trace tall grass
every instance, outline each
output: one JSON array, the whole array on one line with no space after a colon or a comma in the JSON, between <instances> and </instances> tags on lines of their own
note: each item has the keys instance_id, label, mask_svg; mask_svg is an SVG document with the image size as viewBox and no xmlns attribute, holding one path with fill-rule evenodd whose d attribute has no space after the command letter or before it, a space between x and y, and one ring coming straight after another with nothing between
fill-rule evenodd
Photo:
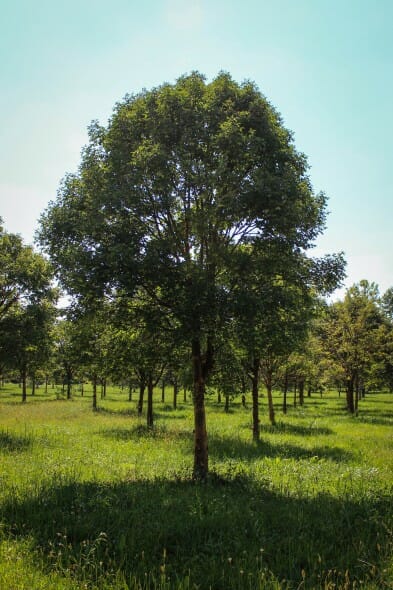
<instances>
[{"instance_id":1,"label":"tall grass","mask_svg":"<svg viewBox=\"0 0 393 590\"><path fill-rule=\"evenodd\" d=\"M373 394L363 401L358 419L347 415L336 393L308 399L303 407L291 408L287 417L279 414L276 428L262 418L260 443L252 443L251 408L233 402L229 414L211 397L208 402L208 422L211 477L205 484L191 481L193 419L190 399L175 410L159 401L162 393L156 392L154 430L146 429L144 417L138 418L135 401L128 402L126 393L111 387L97 412L91 411L91 390L82 397L76 390L71 401L63 400L61 389L40 390L23 405L19 401L19 389L14 385L0 390L0 590L83 589L143 590L154 589L313 589L393 588L393 428L393 407L390 394ZM261 398L261 415L267 417L265 399ZM278 412L281 399L277 393L275 399Z\"/></svg>"}]
</instances>

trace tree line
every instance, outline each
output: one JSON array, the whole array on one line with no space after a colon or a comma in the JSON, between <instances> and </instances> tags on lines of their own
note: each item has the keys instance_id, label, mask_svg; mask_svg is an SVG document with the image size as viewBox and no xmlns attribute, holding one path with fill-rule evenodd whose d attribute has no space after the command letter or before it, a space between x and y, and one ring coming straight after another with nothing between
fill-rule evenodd
<instances>
[{"instance_id":1,"label":"tree line","mask_svg":"<svg viewBox=\"0 0 393 590\"><path fill-rule=\"evenodd\" d=\"M147 425L153 426L153 387L169 381L174 387L174 402L180 386L191 391L194 407L194 477L204 479L208 472L208 448L205 403L207 387L225 399L226 409L234 395L243 395L251 387L254 440L259 438L259 399L261 380L266 389L271 424L276 422L272 394L274 386L283 389L283 411L287 412L287 393L291 385L301 405L305 394L332 383L345 390L348 411L357 413L359 400L369 386L389 386L393 298L389 290L381 299L376 286L364 281L348 290L342 302L327 304L324 299L343 281L345 264L342 252L316 259L308 254L326 222L326 196L313 192L305 156L295 149L292 134L285 128L279 114L252 82L236 83L227 73L220 73L210 84L197 71L171 84L127 96L117 104L106 128L93 121L78 173L65 175L57 196L42 215L37 240L49 262L2 229L1 336L0 357L3 369L17 368L23 379L46 367L48 377L54 369L61 373L71 396L71 384L78 375L93 382L93 405L97 405L97 386L107 381L139 385L139 412L147 394ZM51 284L51 271L72 302L60 320L54 304L58 294ZM18 259L7 247L11 240L32 270L23 283L23 263L18 276Z\"/></svg>"}]
</instances>

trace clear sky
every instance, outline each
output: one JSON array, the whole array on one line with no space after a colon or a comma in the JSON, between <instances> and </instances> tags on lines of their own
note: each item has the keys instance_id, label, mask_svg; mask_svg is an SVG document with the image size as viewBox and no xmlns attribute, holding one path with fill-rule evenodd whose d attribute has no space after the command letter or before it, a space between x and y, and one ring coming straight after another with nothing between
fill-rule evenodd
<instances>
[{"instance_id":1,"label":"clear sky","mask_svg":"<svg viewBox=\"0 0 393 590\"><path fill-rule=\"evenodd\" d=\"M32 241L38 218L54 195L64 173L75 171L79 162L81 148L87 140L86 127L93 118L106 123L116 102L126 94L174 80L184 73L197 69L211 79L221 70L229 71L237 81L252 79L282 115L286 126L294 132L296 147L308 156L314 189L328 194L330 212L325 233L317 242L316 255L344 250L348 262L346 286L365 278L377 282L382 292L393 284L392 226L393 218L393 0L134 0L0 0L0 212L7 230L20 233L28 243Z\"/></svg>"}]
</instances>

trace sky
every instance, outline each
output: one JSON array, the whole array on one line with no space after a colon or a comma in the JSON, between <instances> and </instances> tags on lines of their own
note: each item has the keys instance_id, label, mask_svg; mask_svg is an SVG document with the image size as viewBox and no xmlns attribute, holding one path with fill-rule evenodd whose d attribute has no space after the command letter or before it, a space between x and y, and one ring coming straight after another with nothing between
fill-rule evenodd
<instances>
[{"instance_id":1,"label":"sky","mask_svg":"<svg viewBox=\"0 0 393 590\"><path fill-rule=\"evenodd\" d=\"M389 0L214 0L72 0L57 3L52 0L0 0L0 213L7 231L20 233L27 243L32 243L40 215L55 197L61 178L78 167L81 149L87 141L87 127L93 118L106 125L116 103L126 94L174 81L183 74L198 70L210 80L222 70L228 71L236 81L253 80L282 116L286 127L293 131L296 148L308 156L311 182L316 192L323 191L329 197L327 227L311 253L315 255L344 251L347 262L346 287L364 278L377 283L382 293L393 284L392 226L393 208L393 2Z\"/></svg>"}]
</instances>

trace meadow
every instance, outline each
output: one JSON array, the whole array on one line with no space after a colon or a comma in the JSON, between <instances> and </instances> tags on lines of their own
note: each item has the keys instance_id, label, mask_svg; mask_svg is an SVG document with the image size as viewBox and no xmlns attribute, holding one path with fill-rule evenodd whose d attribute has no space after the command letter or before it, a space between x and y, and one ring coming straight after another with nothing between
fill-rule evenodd
<instances>
[{"instance_id":1,"label":"meadow","mask_svg":"<svg viewBox=\"0 0 393 590\"><path fill-rule=\"evenodd\" d=\"M286 417L280 412L281 396L276 391L277 426L269 426L265 397L261 397L261 442L252 442L250 398L244 408L236 399L226 414L214 395L208 398L208 419L210 476L206 483L192 481L193 418L191 398L179 397L177 410L173 410L169 387L163 404L160 390L155 393L155 428L147 430L144 417L137 416L136 398L129 402L127 392L111 386L95 413L91 408L91 391L88 387L83 398L75 387L72 401L64 399L60 388L39 389L21 405L19 386L5 384L0 390L0 590L164 590L321 589L393 588L393 395L388 393L370 393L361 401L359 417L348 416L337 393L313 394L302 407L290 407Z\"/></svg>"}]
</instances>

